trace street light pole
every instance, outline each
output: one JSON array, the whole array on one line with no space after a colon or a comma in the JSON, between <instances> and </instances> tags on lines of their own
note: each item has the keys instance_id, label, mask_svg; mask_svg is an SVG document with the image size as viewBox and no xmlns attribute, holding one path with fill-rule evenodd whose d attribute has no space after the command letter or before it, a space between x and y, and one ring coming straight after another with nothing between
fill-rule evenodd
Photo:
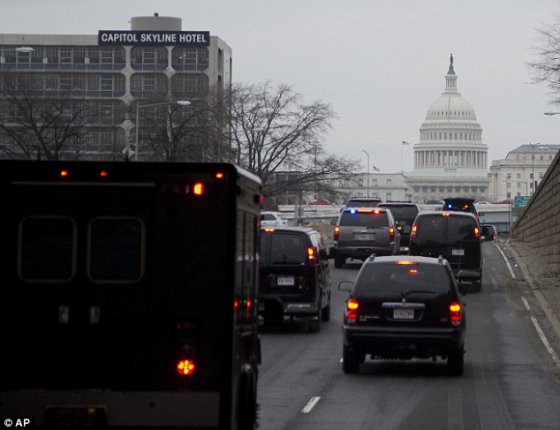
<instances>
[{"instance_id":1,"label":"street light pole","mask_svg":"<svg viewBox=\"0 0 560 430\"><path fill-rule=\"evenodd\" d=\"M155 103L140 105L139 101L136 106L136 120L135 127L136 125L135 148L135 161L138 161L139 147L139 136L140 114L140 109L143 108L160 106L171 105L176 104L182 106L187 106L191 104L191 102L186 100L181 100L177 101L171 101Z\"/></svg>"},{"instance_id":2,"label":"street light pole","mask_svg":"<svg viewBox=\"0 0 560 430\"><path fill-rule=\"evenodd\" d=\"M362 149L362 152L366 154L367 160L367 179L366 177L367 182L366 189L367 197L369 197L370 196L369 189L370 180L369 179L370 174L369 153L366 151Z\"/></svg>"},{"instance_id":3,"label":"street light pole","mask_svg":"<svg viewBox=\"0 0 560 430\"><path fill-rule=\"evenodd\" d=\"M404 172L403 167L403 148L405 145L408 146L410 145L409 142L405 141L401 141L401 173L403 173Z\"/></svg>"},{"instance_id":4,"label":"street light pole","mask_svg":"<svg viewBox=\"0 0 560 430\"><path fill-rule=\"evenodd\" d=\"M530 147L531 145L532 150L531 155L532 153L532 164L531 185L531 195L533 195L535 191L536 186L535 175L535 146L540 145L540 143L533 144L529 143ZM546 114L550 114L552 113L548 113Z\"/></svg>"}]
</instances>

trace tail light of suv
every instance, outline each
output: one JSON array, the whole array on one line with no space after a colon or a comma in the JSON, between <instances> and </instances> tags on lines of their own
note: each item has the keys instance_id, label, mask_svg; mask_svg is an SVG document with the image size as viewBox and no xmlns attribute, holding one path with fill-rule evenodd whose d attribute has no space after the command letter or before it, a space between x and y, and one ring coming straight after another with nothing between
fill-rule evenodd
<instances>
[{"instance_id":1,"label":"tail light of suv","mask_svg":"<svg viewBox=\"0 0 560 430\"><path fill-rule=\"evenodd\" d=\"M416 239L417 236L418 226L415 224L414 223L411 229L410 236L410 240L412 240Z\"/></svg>"},{"instance_id":2,"label":"tail light of suv","mask_svg":"<svg viewBox=\"0 0 560 430\"><path fill-rule=\"evenodd\" d=\"M475 240L479 240L481 239L480 228L478 227L474 227L473 232Z\"/></svg>"},{"instance_id":3,"label":"tail light of suv","mask_svg":"<svg viewBox=\"0 0 560 430\"><path fill-rule=\"evenodd\" d=\"M389 235L390 243L394 243L395 239L395 229L394 227L390 227L389 230Z\"/></svg>"},{"instance_id":4,"label":"tail light of suv","mask_svg":"<svg viewBox=\"0 0 560 430\"><path fill-rule=\"evenodd\" d=\"M346 305L345 322L348 324L352 324L356 322L358 316L358 312L359 304L357 300L351 298L347 300Z\"/></svg>"},{"instance_id":5,"label":"tail light of suv","mask_svg":"<svg viewBox=\"0 0 560 430\"><path fill-rule=\"evenodd\" d=\"M336 225L334 229L333 239L334 241L338 241L339 239L340 226L338 225Z\"/></svg>"},{"instance_id":6,"label":"tail light of suv","mask_svg":"<svg viewBox=\"0 0 560 430\"><path fill-rule=\"evenodd\" d=\"M311 265L316 263L317 262L316 257L316 253L315 248L311 247L308 247L307 250L307 265Z\"/></svg>"},{"instance_id":7,"label":"tail light of suv","mask_svg":"<svg viewBox=\"0 0 560 430\"><path fill-rule=\"evenodd\" d=\"M460 303L458 302L452 302L449 306L449 314L451 325L458 327L461 325L461 321L462 315L461 316L462 307Z\"/></svg>"}]
</instances>

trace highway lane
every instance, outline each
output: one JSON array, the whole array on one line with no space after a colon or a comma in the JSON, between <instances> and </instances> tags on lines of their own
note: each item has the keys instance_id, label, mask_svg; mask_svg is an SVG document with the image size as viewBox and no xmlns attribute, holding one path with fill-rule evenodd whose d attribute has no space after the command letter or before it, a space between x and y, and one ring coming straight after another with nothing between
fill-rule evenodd
<instances>
[{"instance_id":1,"label":"highway lane","mask_svg":"<svg viewBox=\"0 0 560 430\"><path fill-rule=\"evenodd\" d=\"M330 268L333 285L333 309L331 321L324 324L319 334L308 333L304 323L291 323L282 329L261 331L263 355L259 384L259 428L265 430L322 429L509 429L558 429L560 421L560 392L559 371L537 332L531 314L524 305L520 294L523 290L511 274L494 243L483 243L484 264L482 293L464 295L468 319L464 376L460 378L447 376L444 361L415 360L411 361L365 361L358 375L344 375L341 367L342 339L341 320L346 293L339 292L336 287L341 279L354 279L361 263L348 264L342 269Z\"/></svg>"}]
</instances>

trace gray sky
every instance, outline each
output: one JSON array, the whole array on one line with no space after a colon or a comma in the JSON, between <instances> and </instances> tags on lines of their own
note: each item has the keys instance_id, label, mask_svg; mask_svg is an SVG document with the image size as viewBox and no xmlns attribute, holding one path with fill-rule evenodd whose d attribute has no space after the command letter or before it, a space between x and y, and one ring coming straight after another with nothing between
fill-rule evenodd
<instances>
[{"instance_id":1,"label":"gray sky","mask_svg":"<svg viewBox=\"0 0 560 430\"><path fill-rule=\"evenodd\" d=\"M370 153L370 162L384 172L401 171L401 149L405 172L413 167L412 146L402 148L403 139L413 144L419 141L419 128L431 103L439 97L444 88L450 53L453 53L459 91L473 106L483 130L483 142L489 146L489 160L504 159L508 151L527 143L560 144L560 116L547 117L542 112L560 109L549 104L546 86L531 84L531 72L525 63L535 58L533 49L540 44L536 29L554 22L554 16L560 12L560 0L471 0L467 1L433 0L211 0L1 0L0 28L3 33L74 34L97 34L98 30L128 30L130 17L158 15L183 18L183 30L209 31L227 42L233 50L234 82L257 83L267 80L292 85L308 102L317 99L330 104L340 117L333 123L334 129L324 138L327 150L365 162L364 150Z\"/></svg>"}]
</instances>

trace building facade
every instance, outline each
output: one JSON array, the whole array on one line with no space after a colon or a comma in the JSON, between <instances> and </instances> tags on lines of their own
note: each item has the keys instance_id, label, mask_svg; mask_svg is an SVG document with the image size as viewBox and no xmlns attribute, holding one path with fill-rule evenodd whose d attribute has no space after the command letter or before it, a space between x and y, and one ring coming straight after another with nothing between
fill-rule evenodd
<instances>
[{"instance_id":1,"label":"building facade","mask_svg":"<svg viewBox=\"0 0 560 430\"><path fill-rule=\"evenodd\" d=\"M149 17L132 17L130 31L100 31L98 35L0 34L0 85L3 95L0 100L0 146L3 157L20 158L49 157L42 145L52 143L63 131L71 134L60 151L59 158L102 159L136 158L141 159L171 159L167 149L162 153L155 152L148 143L155 132L155 123L166 123L167 127L161 134L174 150L173 159L178 161L219 159L221 142L214 142L219 148L208 148L208 136L199 130L207 118L201 113L213 101L217 101L230 86L232 77L232 49L221 39L206 32L184 32L180 18L155 16ZM40 137L29 131L32 127L22 119L19 106L23 92L38 105L47 99L51 110L60 110L60 114L52 124L54 129ZM19 136L26 136L27 142L17 142L8 131L19 128ZM176 124L189 126L190 133L176 133ZM179 106L174 101L190 102ZM136 121L140 130L137 138Z\"/></svg>"},{"instance_id":2,"label":"building facade","mask_svg":"<svg viewBox=\"0 0 560 430\"><path fill-rule=\"evenodd\" d=\"M487 161L487 146L482 141L482 129L477 120L475 111L470 103L462 97L458 90L457 83L458 77L454 71L453 56L451 56L449 68L445 78L445 89L439 98L431 104L420 128L420 142L414 145L414 170L405 174L414 201L424 203L430 200L440 200L446 197L468 197L477 200L485 200L488 194Z\"/></svg>"},{"instance_id":3,"label":"building facade","mask_svg":"<svg viewBox=\"0 0 560 430\"><path fill-rule=\"evenodd\" d=\"M557 153L560 149L560 145L530 144L522 145L508 153L505 159L492 161L488 174L490 187L489 192L489 199L492 201L511 201L517 196L531 196L542 179Z\"/></svg>"}]
</instances>

